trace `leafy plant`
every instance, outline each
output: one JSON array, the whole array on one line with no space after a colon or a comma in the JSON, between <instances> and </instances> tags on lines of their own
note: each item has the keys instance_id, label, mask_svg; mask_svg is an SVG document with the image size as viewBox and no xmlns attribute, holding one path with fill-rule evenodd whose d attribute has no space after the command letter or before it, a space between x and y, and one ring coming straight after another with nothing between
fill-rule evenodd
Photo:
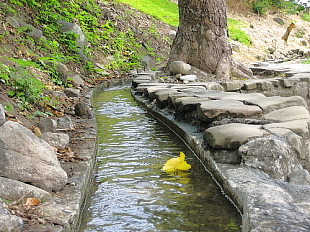
<instances>
[{"instance_id":1,"label":"leafy plant","mask_svg":"<svg viewBox=\"0 0 310 232\"><path fill-rule=\"evenodd\" d=\"M251 39L242 29L242 28L247 26L245 23L239 20L235 20L230 18L228 18L228 29L229 37L234 40L239 41L239 42L248 46L249 46L252 44L252 40Z\"/></svg>"},{"instance_id":2,"label":"leafy plant","mask_svg":"<svg viewBox=\"0 0 310 232\"><path fill-rule=\"evenodd\" d=\"M305 14L301 14L303 15L301 16L304 21L310 22L310 15L307 13L303 13Z\"/></svg>"},{"instance_id":3,"label":"leafy plant","mask_svg":"<svg viewBox=\"0 0 310 232\"><path fill-rule=\"evenodd\" d=\"M13 105L12 105L8 103L4 103L4 107L7 112L10 112L14 110L14 109Z\"/></svg>"},{"instance_id":4,"label":"leafy plant","mask_svg":"<svg viewBox=\"0 0 310 232\"><path fill-rule=\"evenodd\" d=\"M16 70L15 71L10 73L10 82L13 87L13 90L9 91L8 94L9 96L16 97L26 104L30 103L34 103L39 100L42 100L43 98L42 92L44 88L44 86L41 81L32 76L30 72L26 70L26 68L22 66L18 66Z\"/></svg>"},{"instance_id":5,"label":"leafy plant","mask_svg":"<svg viewBox=\"0 0 310 232\"><path fill-rule=\"evenodd\" d=\"M264 14L269 10L273 8L278 9L280 9L287 13L292 14L294 14L300 12L304 10L304 6L298 3L298 1L294 0L255 0L251 1L253 11L258 14Z\"/></svg>"}]
</instances>

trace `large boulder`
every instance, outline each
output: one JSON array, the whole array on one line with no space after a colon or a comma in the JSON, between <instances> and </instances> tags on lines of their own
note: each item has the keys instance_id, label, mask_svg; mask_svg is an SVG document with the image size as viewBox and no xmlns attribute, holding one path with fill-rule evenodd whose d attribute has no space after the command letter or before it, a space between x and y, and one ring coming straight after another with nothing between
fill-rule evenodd
<instances>
[{"instance_id":1,"label":"large boulder","mask_svg":"<svg viewBox=\"0 0 310 232\"><path fill-rule=\"evenodd\" d=\"M231 99L225 99L221 100L203 101L197 108L197 115L200 120L203 121L211 122L215 120L218 120L225 117L232 117L230 118L237 117L242 118L253 117L258 116L262 114L262 110L257 106L243 104L243 102L237 100Z\"/></svg>"},{"instance_id":2,"label":"large boulder","mask_svg":"<svg viewBox=\"0 0 310 232\"><path fill-rule=\"evenodd\" d=\"M33 185L48 191L59 191L67 182L68 178L66 173L62 168L53 149L48 143L34 135L30 130L15 122L8 121L0 127L0 175L9 178L32 184Z\"/></svg>"},{"instance_id":3,"label":"large boulder","mask_svg":"<svg viewBox=\"0 0 310 232\"><path fill-rule=\"evenodd\" d=\"M63 32L72 32L77 35L77 38L75 40L79 48L83 49L87 46L88 42L83 32L79 26L77 24L64 21L65 20L58 20L57 23L59 23L61 25L60 30Z\"/></svg>"},{"instance_id":4,"label":"large boulder","mask_svg":"<svg viewBox=\"0 0 310 232\"><path fill-rule=\"evenodd\" d=\"M171 62L171 63L169 67L170 72L173 74L186 74L191 70L191 66L188 64L182 61L175 61Z\"/></svg>"},{"instance_id":5,"label":"large boulder","mask_svg":"<svg viewBox=\"0 0 310 232\"><path fill-rule=\"evenodd\" d=\"M282 179L287 179L289 174L298 170L302 169L302 167L297 159L297 155L293 147L288 144L285 140L277 136L272 135L268 136L262 137L252 139L248 142L239 147L239 154L241 155L242 161L244 165L258 169L268 174L273 178Z\"/></svg>"},{"instance_id":6,"label":"large boulder","mask_svg":"<svg viewBox=\"0 0 310 232\"><path fill-rule=\"evenodd\" d=\"M232 123L228 124L211 127L206 129L203 136L204 140L211 148L219 150L232 150L237 149L243 144L247 142L250 138L263 136L263 135L268 132L262 129L261 125L253 125L237 123Z\"/></svg>"}]
</instances>

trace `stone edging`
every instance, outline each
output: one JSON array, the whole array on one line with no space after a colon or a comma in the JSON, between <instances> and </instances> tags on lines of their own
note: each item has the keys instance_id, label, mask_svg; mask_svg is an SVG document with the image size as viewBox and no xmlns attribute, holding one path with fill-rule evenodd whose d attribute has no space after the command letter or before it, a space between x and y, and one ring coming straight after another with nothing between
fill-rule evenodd
<instances>
[{"instance_id":1,"label":"stone edging","mask_svg":"<svg viewBox=\"0 0 310 232\"><path fill-rule=\"evenodd\" d=\"M260 107L260 112L246 106L244 111L239 111L226 105L223 110L218 108L210 110L209 98L206 110L199 113L190 114L187 107L203 105L204 98L203 94L212 95L211 100L220 100L226 98L233 98L245 101L252 98L257 99L264 97L257 94L243 94L242 97L236 93L221 92L219 84L213 83L193 83L186 85L180 85L157 83L147 80L146 75L140 74L137 78L137 83L132 84L135 88L132 93L138 102L177 134L191 147L213 174L228 195L243 212L242 231L310 231L309 197L310 185L298 185L282 180L294 169L303 170L298 162L294 163L281 178L272 178L267 174L259 170L259 166L249 164L239 165L237 160L219 161L215 159L228 155L232 157L241 152L238 148L252 136L248 136L246 140L236 144L230 141L233 147L226 147L217 139L206 141L206 130L212 121L220 123L225 118L230 120L230 126L233 120L247 124L267 124L259 127L259 131L265 127L265 131L260 135L263 140L265 136L272 141L278 141L282 144L287 144L283 136L288 133L293 136L294 132L298 134L302 148L307 148L309 132L308 130L309 114L306 110L305 121L299 128L304 131L300 133L291 126L270 126L271 122L265 119L260 122L260 115L269 112L286 107L293 107L297 106L305 110L308 104L300 97L280 97L276 96L268 98L268 105L257 102L252 104ZM194 123L200 122L199 128L188 123L190 117ZM298 148L291 142L289 146L292 152ZM204 123L208 124L200 134L196 131L202 128ZM182 98L194 103L180 103ZM186 113L178 112L179 108L188 110ZM230 140L236 135L238 135L238 131L234 131ZM218 132L220 125L215 124L212 128L216 127ZM244 149L258 149L243 146ZM280 100L285 102L270 103ZM216 132L209 132L216 137ZM261 83L257 79L254 84ZM245 84L237 84L239 88ZM298 125L297 121L291 125ZM225 149L217 147L223 145ZM196 120L198 116L202 120ZM283 157L277 157L277 161ZM198 96L199 100L195 102Z\"/></svg>"}]
</instances>

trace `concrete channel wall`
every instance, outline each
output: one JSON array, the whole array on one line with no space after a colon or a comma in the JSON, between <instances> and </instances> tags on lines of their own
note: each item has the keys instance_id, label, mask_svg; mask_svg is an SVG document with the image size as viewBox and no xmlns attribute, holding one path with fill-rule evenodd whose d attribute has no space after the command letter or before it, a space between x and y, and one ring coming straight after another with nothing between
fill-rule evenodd
<instances>
[{"instance_id":1,"label":"concrete channel wall","mask_svg":"<svg viewBox=\"0 0 310 232\"><path fill-rule=\"evenodd\" d=\"M181 137L195 152L205 164L223 188L225 192L243 213L242 231L310 231L310 190L309 126L310 118L308 108L309 102L308 91L310 76L307 72L301 73L288 68L276 66L272 68L256 67L253 71L268 75L277 72L281 77L241 81L217 82L190 82L186 84L157 83L154 73L139 74L133 82L132 94L139 103Z\"/></svg>"}]
</instances>

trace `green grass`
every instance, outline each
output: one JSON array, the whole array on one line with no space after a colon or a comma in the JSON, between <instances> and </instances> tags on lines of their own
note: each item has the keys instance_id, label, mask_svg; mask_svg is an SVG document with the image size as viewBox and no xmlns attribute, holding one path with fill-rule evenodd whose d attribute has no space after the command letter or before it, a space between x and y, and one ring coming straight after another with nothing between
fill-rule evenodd
<instances>
[{"instance_id":1,"label":"green grass","mask_svg":"<svg viewBox=\"0 0 310 232\"><path fill-rule=\"evenodd\" d=\"M115 0L118 2L126 4L142 12L152 16L164 22L165 23L174 27L177 27L179 23L178 16L178 6L177 4L167 0Z\"/></svg>"},{"instance_id":2,"label":"green grass","mask_svg":"<svg viewBox=\"0 0 310 232\"><path fill-rule=\"evenodd\" d=\"M305 14L301 14L303 15L301 16L304 21L310 22L310 15L306 13L303 13Z\"/></svg>"},{"instance_id":3,"label":"green grass","mask_svg":"<svg viewBox=\"0 0 310 232\"><path fill-rule=\"evenodd\" d=\"M252 42L251 38L241 29L248 26L247 25L247 24L239 20L235 20L230 18L228 18L228 28L229 36L232 40L239 41L239 42L248 46L250 46Z\"/></svg>"},{"instance_id":4,"label":"green grass","mask_svg":"<svg viewBox=\"0 0 310 232\"><path fill-rule=\"evenodd\" d=\"M178 17L178 5L168 0L115 0L118 2L126 4L142 12L152 16L162 21L167 24L172 26L177 27L179 22ZM228 18L228 25L229 37L234 40L238 41L248 46L252 45L251 44L251 40L249 36L241 29L248 25L241 21Z\"/></svg>"}]
</instances>

